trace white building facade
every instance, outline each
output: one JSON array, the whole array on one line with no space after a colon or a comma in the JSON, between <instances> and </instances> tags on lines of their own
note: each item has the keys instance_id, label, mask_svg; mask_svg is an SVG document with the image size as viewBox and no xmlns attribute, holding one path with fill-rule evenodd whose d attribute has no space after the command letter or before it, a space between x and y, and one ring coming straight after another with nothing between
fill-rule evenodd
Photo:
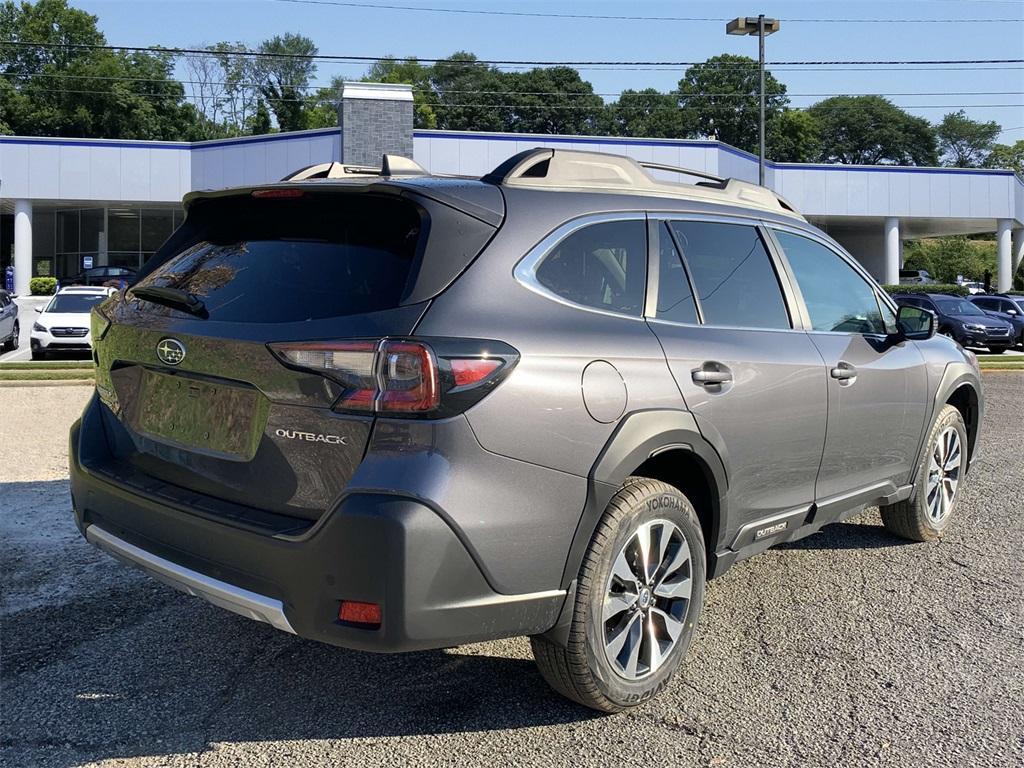
<instances>
[{"instance_id":1,"label":"white building facade","mask_svg":"<svg viewBox=\"0 0 1024 768\"><path fill-rule=\"evenodd\" d=\"M181 197L193 190L269 183L310 164L348 159L363 143L378 146L382 135L395 136L408 153L408 138L393 125L368 127L352 119L344 127L195 143L94 140L0 136L0 270L13 263L16 293L27 293L31 276L72 277L88 264L139 267L182 220ZM999 269L993 281L999 290L1007 290L1024 254L1024 182L1009 170L767 163L766 184L841 243L881 282L898 283L902 241L920 237L956 234L995 233ZM417 130L412 132L413 159L433 173L481 176L518 151L538 146L601 151L757 182L757 157L716 141L675 140L480 133ZM406 101L411 112L411 91L404 94L392 86L381 87L381 99ZM363 84L350 92L364 103L374 101L373 88Z\"/></svg>"}]
</instances>

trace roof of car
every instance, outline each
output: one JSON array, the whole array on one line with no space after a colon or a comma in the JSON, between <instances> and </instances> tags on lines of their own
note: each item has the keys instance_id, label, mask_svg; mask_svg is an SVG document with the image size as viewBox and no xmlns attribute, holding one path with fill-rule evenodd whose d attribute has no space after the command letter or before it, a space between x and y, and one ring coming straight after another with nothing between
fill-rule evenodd
<instances>
[{"instance_id":1,"label":"roof of car","mask_svg":"<svg viewBox=\"0 0 1024 768\"><path fill-rule=\"evenodd\" d=\"M786 200L770 189L734 178L720 178L702 170L677 167L607 153L543 148L533 148L512 156L481 178L434 175L407 158L385 154L379 169L331 162L306 167L289 175L277 183L223 190L198 191L187 194L184 201L187 208L194 200L249 192L308 185L359 188L382 183L419 187L425 182L448 182L468 187L472 185L563 192L605 193L721 204L769 213L803 222L805 218ZM651 175L649 170L703 179L695 183L662 180Z\"/></svg>"}]
</instances>

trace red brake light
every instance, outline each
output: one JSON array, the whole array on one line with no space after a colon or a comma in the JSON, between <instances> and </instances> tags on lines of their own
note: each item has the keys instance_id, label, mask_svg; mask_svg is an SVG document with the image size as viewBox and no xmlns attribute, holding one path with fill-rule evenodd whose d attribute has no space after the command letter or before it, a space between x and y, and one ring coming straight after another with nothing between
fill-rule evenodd
<instances>
[{"instance_id":1,"label":"red brake light","mask_svg":"<svg viewBox=\"0 0 1024 768\"><path fill-rule=\"evenodd\" d=\"M380 604L345 600L341 602L338 615L339 621L361 625L367 628L378 628L382 622L382 613Z\"/></svg>"},{"instance_id":2,"label":"red brake light","mask_svg":"<svg viewBox=\"0 0 1024 768\"><path fill-rule=\"evenodd\" d=\"M500 367L504 361L493 359L454 359L450 360L454 381L456 386L472 385L480 382Z\"/></svg>"},{"instance_id":3,"label":"red brake light","mask_svg":"<svg viewBox=\"0 0 1024 768\"><path fill-rule=\"evenodd\" d=\"M304 196L304 190L295 188L281 188L279 189L260 189L251 191L251 197L259 199L270 199L293 198L298 198Z\"/></svg>"}]
</instances>

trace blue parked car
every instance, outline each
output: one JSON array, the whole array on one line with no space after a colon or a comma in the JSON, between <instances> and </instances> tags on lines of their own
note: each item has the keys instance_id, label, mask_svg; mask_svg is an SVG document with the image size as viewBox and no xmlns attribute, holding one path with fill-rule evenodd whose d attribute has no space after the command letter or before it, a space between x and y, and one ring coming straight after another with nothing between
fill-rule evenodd
<instances>
[{"instance_id":1,"label":"blue parked car","mask_svg":"<svg viewBox=\"0 0 1024 768\"><path fill-rule=\"evenodd\" d=\"M892 295L899 306L908 305L926 309L936 314L938 321L938 332L951 338L964 347L986 347L992 353L1003 353L1014 345L1013 329L1010 323L989 315L979 307L967 299L950 295L930 294L904 294Z\"/></svg>"},{"instance_id":2,"label":"blue parked car","mask_svg":"<svg viewBox=\"0 0 1024 768\"><path fill-rule=\"evenodd\" d=\"M1014 329L1015 346L1024 348L1024 296L998 295L977 295L969 297L969 300L980 308L987 314L1009 323Z\"/></svg>"}]
</instances>

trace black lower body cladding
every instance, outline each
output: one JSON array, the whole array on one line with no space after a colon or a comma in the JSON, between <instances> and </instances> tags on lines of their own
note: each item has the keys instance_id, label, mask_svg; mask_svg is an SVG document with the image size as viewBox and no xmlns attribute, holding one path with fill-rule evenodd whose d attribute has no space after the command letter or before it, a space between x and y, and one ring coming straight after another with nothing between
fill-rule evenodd
<instances>
[{"instance_id":1,"label":"black lower body cladding","mask_svg":"<svg viewBox=\"0 0 1024 768\"><path fill-rule=\"evenodd\" d=\"M72 430L70 440L70 476L76 521L83 534L111 538L217 583L279 601L288 624L302 637L356 649L393 652L443 647L501 637L544 632L554 624L565 599L562 591L511 596L495 593L452 528L429 505L404 496L364 493L350 495L305 533L292 537L255 532L190 511L182 505L126 487L86 468L97 451L104 450L102 433L82 429L80 421ZM383 608L379 630L345 625L337 620L341 600L377 603ZM87 409L84 420L94 418Z\"/></svg>"}]
</instances>

